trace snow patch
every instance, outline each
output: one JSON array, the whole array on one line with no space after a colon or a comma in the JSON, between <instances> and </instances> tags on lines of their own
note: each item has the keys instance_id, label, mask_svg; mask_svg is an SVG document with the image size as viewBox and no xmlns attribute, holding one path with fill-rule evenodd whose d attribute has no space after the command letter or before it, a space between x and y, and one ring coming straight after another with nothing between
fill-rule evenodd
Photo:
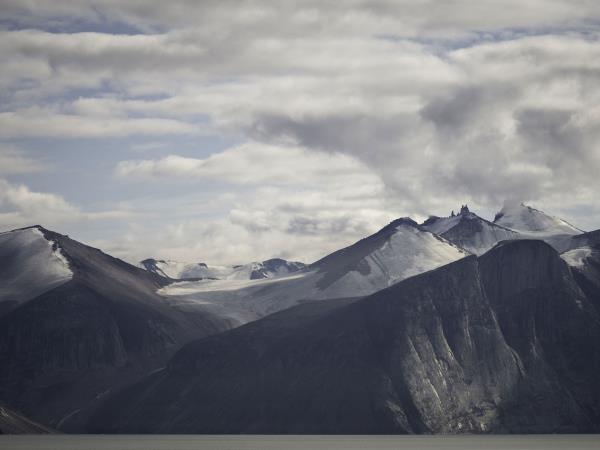
<instances>
[{"instance_id":1,"label":"snow patch","mask_svg":"<svg viewBox=\"0 0 600 450\"><path fill-rule=\"evenodd\" d=\"M581 267L585 266L585 260L592 255L592 249L588 247L583 247L579 248L573 249L563 253L559 256L570 266L575 267Z\"/></svg>"},{"instance_id":2,"label":"snow patch","mask_svg":"<svg viewBox=\"0 0 600 450\"><path fill-rule=\"evenodd\" d=\"M69 267L68 261L57 245L44 237L43 233L37 228L28 228L8 232L0 233L0 289L0 301L11 301L20 304L33 298L70 280L73 274Z\"/></svg>"}]
</instances>

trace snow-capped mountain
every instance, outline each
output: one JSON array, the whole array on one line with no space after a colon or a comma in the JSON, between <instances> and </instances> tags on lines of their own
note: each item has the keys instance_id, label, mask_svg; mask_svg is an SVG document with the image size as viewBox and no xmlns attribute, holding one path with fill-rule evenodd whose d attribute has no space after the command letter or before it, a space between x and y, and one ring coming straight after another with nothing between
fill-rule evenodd
<instances>
[{"instance_id":1,"label":"snow-capped mountain","mask_svg":"<svg viewBox=\"0 0 600 450\"><path fill-rule=\"evenodd\" d=\"M412 276L436 268L467 256L467 252L443 238L423 229L411 219L403 218L394 221L378 232L348 247L331 254L303 269L282 277L254 280L213 280L185 281L168 285L158 292L181 307L210 307L222 309L222 313L241 321L250 321L276 311L284 309L303 301L365 296Z\"/></svg>"},{"instance_id":2,"label":"snow-capped mountain","mask_svg":"<svg viewBox=\"0 0 600 450\"><path fill-rule=\"evenodd\" d=\"M162 276L173 279L208 279L231 280L250 280L272 278L287 275L307 267L304 263L293 261L287 261L283 259L275 258L260 262L254 262L242 265L226 266L220 266L208 265L204 263L192 263L169 260L158 260L150 258L140 262L139 267Z\"/></svg>"},{"instance_id":3,"label":"snow-capped mountain","mask_svg":"<svg viewBox=\"0 0 600 450\"><path fill-rule=\"evenodd\" d=\"M522 203L507 203L495 216L494 223L518 232L523 238L544 240L560 252L562 252L571 247L571 238L576 235L582 234L584 232L566 221L557 217L552 216Z\"/></svg>"},{"instance_id":4,"label":"snow-capped mountain","mask_svg":"<svg viewBox=\"0 0 600 450\"><path fill-rule=\"evenodd\" d=\"M423 229L410 218L401 218L392 222L378 232L348 247L331 254L311 265L320 276L317 286L330 298L368 295L378 290L391 285L399 281L441 266L466 256L466 252L447 240Z\"/></svg>"},{"instance_id":5,"label":"snow-capped mountain","mask_svg":"<svg viewBox=\"0 0 600 450\"><path fill-rule=\"evenodd\" d=\"M505 433L597 433L600 429L600 387L597 381L600 365L600 323L592 305L554 249L540 240L511 240L499 245L479 258L472 256L400 282L363 299L345 299L305 303L227 332L190 343L175 354L167 366L108 399L91 419L90 430L99 433L278 433L286 434Z\"/></svg>"},{"instance_id":6,"label":"snow-capped mountain","mask_svg":"<svg viewBox=\"0 0 600 450\"><path fill-rule=\"evenodd\" d=\"M440 217L432 216L421 225L424 229L437 234L456 244L474 254L480 255L491 249L497 243L504 240L517 239L520 237L519 233L484 219L470 211L467 205L463 205L458 214L453 213L448 217Z\"/></svg>"},{"instance_id":7,"label":"snow-capped mountain","mask_svg":"<svg viewBox=\"0 0 600 450\"><path fill-rule=\"evenodd\" d=\"M226 330L237 324L225 317L215 315L207 309L181 310L157 294L157 290L171 281L136 267L72 239L39 226L10 231L0 234L0 399L33 419L66 430L85 420L86 411L106 389L116 388L162 365L173 352L190 340ZM56 386L60 386L60 395L48 395L55 392Z\"/></svg>"},{"instance_id":8,"label":"snow-capped mountain","mask_svg":"<svg viewBox=\"0 0 600 450\"><path fill-rule=\"evenodd\" d=\"M0 296L0 314L42 294L70 280L73 275L68 262L56 242L46 238L38 225L26 228L0 233Z\"/></svg>"},{"instance_id":9,"label":"snow-capped mountain","mask_svg":"<svg viewBox=\"0 0 600 450\"><path fill-rule=\"evenodd\" d=\"M584 232L562 219L547 214L541 211L521 203L518 204L506 204L495 216L494 223L501 226L517 231L524 234L541 236L564 235L576 235Z\"/></svg>"}]
</instances>

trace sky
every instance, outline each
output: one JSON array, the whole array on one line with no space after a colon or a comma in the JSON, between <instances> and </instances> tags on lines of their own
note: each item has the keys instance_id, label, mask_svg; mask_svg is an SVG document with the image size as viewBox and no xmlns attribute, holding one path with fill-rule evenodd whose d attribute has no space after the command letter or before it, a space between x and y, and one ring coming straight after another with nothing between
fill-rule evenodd
<instances>
[{"instance_id":1,"label":"sky","mask_svg":"<svg viewBox=\"0 0 600 450\"><path fill-rule=\"evenodd\" d=\"M0 231L38 223L132 262L151 257L222 264L236 264L276 257L309 262L372 233L397 217L445 216L464 204L490 220L506 201L521 201L563 218L585 230L600 229L600 10L596 0L482 0L340 1L118 0L0 0Z\"/></svg>"}]
</instances>

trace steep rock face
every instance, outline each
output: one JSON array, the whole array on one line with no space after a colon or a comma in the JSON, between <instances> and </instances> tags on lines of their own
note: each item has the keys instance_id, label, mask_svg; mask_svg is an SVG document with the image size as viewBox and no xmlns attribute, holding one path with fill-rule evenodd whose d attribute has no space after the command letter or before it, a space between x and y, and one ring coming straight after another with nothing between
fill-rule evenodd
<instances>
[{"instance_id":1,"label":"steep rock face","mask_svg":"<svg viewBox=\"0 0 600 450\"><path fill-rule=\"evenodd\" d=\"M600 323L597 312L590 301L579 288L571 272L552 247L540 240L502 243L480 259L482 280L506 341L518 354L523 364L523 377L514 393L514 398L503 406L503 420L510 431L521 432L541 431L546 432L571 432L597 430L600 425L600 390L596 379L600 370Z\"/></svg>"},{"instance_id":2,"label":"steep rock face","mask_svg":"<svg viewBox=\"0 0 600 450\"><path fill-rule=\"evenodd\" d=\"M10 406L41 422L66 430L77 430L93 404L109 390L131 381L160 366L182 345L191 340L230 328L231 323L205 312L194 311L185 313L167 304L155 291L169 281L68 238L40 227L39 232L64 258L72 275L70 280L27 301L0 318L0 399Z\"/></svg>"},{"instance_id":3,"label":"steep rock face","mask_svg":"<svg viewBox=\"0 0 600 450\"><path fill-rule=\"evenodd\" d=\"M188 344L174 357L166 368L108 399L89 424L91 432L278 433L426 433L497 432L549 433L556 432L598 432L600 428L598 378L600 367L600 337L598 315L555 250L541 241L519 240L500 244L478 260L473 256L404 281L363 299L309 303L281 312L235 330Z\"/></svg>"},{"instance_id":4,"label":"steep rock face","mask_svg":"<svg viewBox=\"0 0 600 450\"><path fill-rule=\"evenodd\" d=\"M580 287L594 306L600 315L600 230L597 230L572 237L568 249L560 255L570 266L576 280Z\"/></svg>"},{"instance_id":5,"label":"steep rock face","mask_svg":"<svg viewBox=\"0 0 600 450\"><path fill-rule=\"evenodd\" d=\"M358 301L330 301L302 305L226 333L189 344L174 357L168 367L109 400L93 420L91 430L96 432L293 433L400 433L484 431L494 427L506 390L518 382L519 371L517 358L506 344L480 284L476 258L470 257L445 267L410 279Z\"/></svg>"}]
</instances>

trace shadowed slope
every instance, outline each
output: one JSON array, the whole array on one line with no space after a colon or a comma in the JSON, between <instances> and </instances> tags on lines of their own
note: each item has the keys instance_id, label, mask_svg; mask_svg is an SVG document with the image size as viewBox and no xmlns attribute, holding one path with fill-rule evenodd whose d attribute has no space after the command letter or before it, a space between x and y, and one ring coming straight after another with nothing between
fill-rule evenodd
<instances>
[{"instance_id":1,"label":"shadowed slope","mask_svg":"<svg viewBox=\"0 0 600 450\"><path fill-rule=\"evenodd\" d=\"M168 305L155 291L169 282L163 278L128 264L60 234L36 227L43 236L62 255L72 275L71 279L19 306L0 318L0 400L39 421L63 429L77 429L90 406L109 391L162 365L177 349L190 340L228 329L231 323L207 313L184 313Z\"/></svg>"}]
</instances>

